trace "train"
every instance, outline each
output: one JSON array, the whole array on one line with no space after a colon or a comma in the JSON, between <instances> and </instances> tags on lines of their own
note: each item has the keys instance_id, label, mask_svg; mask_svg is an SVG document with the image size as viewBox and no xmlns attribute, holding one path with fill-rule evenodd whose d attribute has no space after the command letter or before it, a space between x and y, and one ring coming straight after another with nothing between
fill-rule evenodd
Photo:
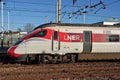
<instances>
[{"instance_id":1,"label":"train","mask_svg":"<svg viewBox=\"0 0 120 80\"><path fill-rule=\"evenodd\" d=\"M17 41L14 45L9 48L7 53L9 57L10 57L16 61L23 61L27 62L34 61L42 63L47 63L66 62L76 62L80 60L93 60L120 59L120 28L119 24L118 26L111 25L113 26L104 25L90 24L78 24L60 23L45 23L47 24L43 24L35 28L27 34L25 35Z\"/></svg>"}]
</instances>

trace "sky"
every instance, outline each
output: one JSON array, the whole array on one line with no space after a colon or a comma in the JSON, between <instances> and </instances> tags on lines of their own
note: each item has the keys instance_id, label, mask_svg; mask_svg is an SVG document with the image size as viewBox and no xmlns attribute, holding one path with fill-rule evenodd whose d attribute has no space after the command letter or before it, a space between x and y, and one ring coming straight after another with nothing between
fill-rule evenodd
<instances>
[{"instance_id":1,"label":"sky","mask_svg":"<svg viewBox=\"0 0 120 80\"><path fill-rule=\"evenodd\" d=\"M9 19L10 23L9 24L10 28L9 29L13 31L17 31L18 29L19 28L23 30L26 25L27 24L31 24L35 26L33 27L37 27L39 25L50 22L56 22L56 0L3 0L4 4L4 27L7 32L8 28L8 12L9 14ZM64 23L75 23L84 24L82 23L90 24L98 22L105 21L107 19L112 19L110 18L120 21L120 4L120 0L101 0L104 3L96 6L95 5L97 4L101 1L99 0L77 0L73 5L73 0L60 0L62 1L61 16L61 22ZM1 24L1 10L0 12L0 26ZM94 6L95 7L90 8L90 6ZM85 11L88 13L83 13ZM105 9L103 9L104 7L105 4ZM1 28L0 31L1 33ZM0 7L1 9L1 5Z\"/></svg>"}]
</instances>

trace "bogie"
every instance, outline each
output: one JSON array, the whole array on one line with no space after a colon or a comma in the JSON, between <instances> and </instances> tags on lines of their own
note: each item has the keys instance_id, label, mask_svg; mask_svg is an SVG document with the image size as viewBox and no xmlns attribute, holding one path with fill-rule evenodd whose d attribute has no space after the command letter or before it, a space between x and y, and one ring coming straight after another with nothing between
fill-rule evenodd
<instances>
[{"instance_id":1,"label":"bogie","mask_svg":"<svg viewBox=\"0 0 120 80\"><path fill-rule=\"evenodd\" d=\"M26 61L24 62L28 63L32 62L40 64L53 63L61 63L74 62L72 63L76 62L77 56L76 54L72 54L60 55L56 54L58 55L54 54L56 55L51 54L53 55L49 54L45 54L39 55L38 54L34 56L29 56L29 54L26 58Z\"/></svg>"}]
</instances>

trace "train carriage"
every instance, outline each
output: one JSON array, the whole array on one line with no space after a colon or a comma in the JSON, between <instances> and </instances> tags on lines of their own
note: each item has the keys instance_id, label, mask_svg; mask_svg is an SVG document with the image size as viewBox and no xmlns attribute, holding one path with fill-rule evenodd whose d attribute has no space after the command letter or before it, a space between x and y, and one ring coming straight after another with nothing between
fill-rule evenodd
<instances>
[{"instance_id":1,"label":"train carriage","mask_svg":"<svg viewBox=\"0 0 120 80\"><path fill-rule=\"evenodd\" d=\"M24 61L26 60L28 61L33 60L41 62L59 62L57 61L63 62L70 61L74 62L79 60L77 59L120 59L120 26L113 26L95 25L76 24L68 24L60 23L62 24L52 23L48 23L50 24L45 24L35 28L35 29L26 35L22 38L13 46L8 50L8 55L16 60L20 61Z\"/></svg>"}]
</instances>

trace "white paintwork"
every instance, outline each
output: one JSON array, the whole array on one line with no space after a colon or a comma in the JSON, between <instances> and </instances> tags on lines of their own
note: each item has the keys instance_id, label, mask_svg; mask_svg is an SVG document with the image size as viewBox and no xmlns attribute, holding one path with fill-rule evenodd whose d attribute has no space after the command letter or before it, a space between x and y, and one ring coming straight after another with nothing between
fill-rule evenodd
<instances>
[{"instance_id":1,"label":"white paintwork","mask_svg":"<svg viewBox=\"0 0 120 80\"><path fill-rule=\"evenodd\" d=\"M50 53L52 54L56 53L58 54L73 53L82 53L83 51L83 42L60 42L60 50L57 50L56 47L58 45L58 41L54 41L54 50L52 50L52 39L46 40L48 39L36 38L32 38L30 39L25 41L18 45L18 47L15 51L16 53L27 54L44 54L42 53L46 54ZM98 27L77 27L61 26L56 26L52 27L49 27L49 29L53 29L59 31L59 32L74 33L83 33L83 31L92 31L92 33L99 34L107 34L107 31L110 31L112 35L113 34L119 34L120 36L120 28L114 28ZM100 53L115 52L120 52L120 42L106 42L102 43L101 41L100 43L94 42L96 43L92 43L92 53Z\"/></svg>"}]
</instances>

